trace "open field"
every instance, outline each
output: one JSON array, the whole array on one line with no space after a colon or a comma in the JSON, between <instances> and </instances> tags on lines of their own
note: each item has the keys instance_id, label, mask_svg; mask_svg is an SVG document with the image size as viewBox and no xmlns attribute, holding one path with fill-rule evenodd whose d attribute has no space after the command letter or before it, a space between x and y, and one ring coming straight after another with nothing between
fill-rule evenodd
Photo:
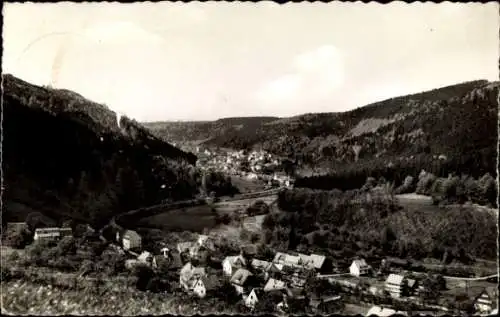
<instances>
[{"instance_id":1,"label":"open field","mask_svg":"<svg viewBox=\"0 0 500 317\"><path fill-rule=\"evenodd\" d=\"M207 228L211 228L215 226L215 219L216 213L213 212L211 207L207 205L198 206L189 208L168 211L164 213L140 219L138 222L138 226L145 227L150 227L175 231L191 231L200 232Z\"/></svg>"},{"instance_id":2,"label":"open field","mask_svg":"<svg viewBox=\"0 0 500 317\"><path fill-rule=\"evenodd\" d=\"M190 231L201 232L205 228L209 229L213 228L216 224L215 220L217 215L232 214L239 210L244 210L258 200L262 200L267 203L274 201L277 197L276 195L271 195L273 196L258 198L252 198L234 201L223 202L215 203L213 206L207 205L203 205L192 207L166 211L163 213L143 218L138 221L138 226L147 227L151 227L161 229L179 231ZM216 211L217 212L212 212L212 206ZM262 222L263 218L258 220Z\"/></svg>"},{"instance_id":3,"label":"open field","mask_svg":"<svg viewBox=\"0 0 500 317\"><path fill-rule=\"evenodd\" d=\"M246 179L243 177L232 175L231 177L231 181L233 185L239 189L241 193L245 193L256 192L265 190L265 185L263 181L257 180L250 180Z\"/></svg>"}]
</instances>

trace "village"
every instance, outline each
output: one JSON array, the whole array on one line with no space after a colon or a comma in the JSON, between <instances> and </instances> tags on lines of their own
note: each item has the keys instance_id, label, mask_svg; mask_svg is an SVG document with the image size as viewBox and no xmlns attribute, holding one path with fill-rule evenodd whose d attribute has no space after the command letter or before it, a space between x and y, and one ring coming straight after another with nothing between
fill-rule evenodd
<instances>
[{"instance_id":1,"label":"village","mask_svg":"<svg viewBox=\"0 0 500 317\"><path fill-rule=\"evenodd\" d=\"M344 312L346 307L363 304L363 315L387 316L397 314L409 316L420 313L438 315L442 314L469 313L488 315L497 314L497 293L496 286L480 287L467 284L458 286L465 289L468 297L463 299L463 306L447 305L438 298L446 296L447 289L451 289L450 279L434 274L412 272L404 269L404 261L386 258L378 266L358 257L353 258L348 267L338 267L335 260L320 254L307 254L295 252L279 252L259 256L258 248L255 244L242 245L239 252L228 254L219 252L220 244L217 237L204 234L194 234L194 239L164 246L156 250L144 250L142 236L135 230L122 229L115 232L114 241L110 241L112 248L116 252L126 256L125 266L128 271L140 266L147 267L159 274L167 272L169 276L177 276L175 282L181 291L194 298L203 299L210 298L215 291L225 285L231 285L240 303L250 312L257 312L263 307L279 314L303 313L326 314ZM46 241L56 241L72 235L72 228L36 228L33 238L34 244ZM100 239L104 238L88 226L88 230L94 232Z\"/></svg>"},{"instance_id":2,"label":"village","mask_svg":"<svg viewBox=\"0 0 500 317\"><path fill-rule=\"evenodd\" d=\"M190 147L183 146L184 149L191 151L198 156L197 166L202 170L206 170L210 169L222 172L226 174L241 177L251 181L262 181L266 187L292 186L295 180L285 173L282 168L282 159L272 154L262 150L244 151L245 150L215 149L205 148L200 146Z\"/></svg>"}]
</instances>

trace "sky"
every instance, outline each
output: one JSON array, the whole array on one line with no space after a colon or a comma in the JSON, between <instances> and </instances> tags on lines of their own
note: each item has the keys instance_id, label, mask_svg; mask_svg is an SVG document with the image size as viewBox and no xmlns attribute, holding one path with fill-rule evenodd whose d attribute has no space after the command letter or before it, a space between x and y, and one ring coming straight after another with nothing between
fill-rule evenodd
<instances>
[{"instance_id":1,"label":"sky","mask_svg":"<svg viewBox=\"0 0 500 317\"><path fill-rule=\"evenodd\" d=\"M224 117L247 116L292 116L305 113L345 111L389 98L477 79L498 80L499 42L499 4L413 3L370 4L356 3L292 3L281 6L273 3L204 2L182 3L64 3L4 3L3 52L2 65L3 73L9 73L31 83L73 90L94 101L106 104L111 109L140 121L212 120Z\"/></svg>"}]
</instances>

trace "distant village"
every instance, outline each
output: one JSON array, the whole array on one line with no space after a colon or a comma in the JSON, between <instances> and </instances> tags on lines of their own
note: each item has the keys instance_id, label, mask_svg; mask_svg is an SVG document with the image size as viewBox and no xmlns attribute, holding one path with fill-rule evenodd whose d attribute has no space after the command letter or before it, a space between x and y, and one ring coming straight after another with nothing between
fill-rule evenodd
<instances>
[{"instance_id":1,"label":"distant village","mask_svg":"<svg viewBox=\"0 0 500 317\"><path fill-rule=\"evenodd\" d=\"M156 271L177 273L179 286L186 293L198 298L210 297L212 291L221 286L223 282L230 283L240 298L241 302L252 312L261 300L270 303L275 306L275 311L285 314L294 312L293 307L307 307L309 312L323 314L338 312L343 302L354 295L373 305L366 315L388 316L393 314L410 315L408 311L394 309L396 302L402 307L411 303L415 306L414 310L428 312L437 310L443 313L454 311L436 303L427 303L420 295L436 291L427 288L438 286L424 282L425 274L420 275L410 274L399 268L392 260L383 260L377 270L363 258L353 258L349 268L337 268L331 259L320 254L307 254L295 252L278 252L267 259L262 259L257 256L257 249L255 245L242 245L239 253L229 254L214 260L218 247L217 237L200 234L193 241L184 241L155 250L143 250L141 235L136 230L117 230L112 245L115 251L127 255L125 267L130 270L139 265L147 266ZM463 299L473 305L475 314L497 314L498 291L482 287L466 290L470 297ZM72 235L71 228L55 228L36 228L33 238L35 244L41 241L56 240ZM23 223L13 223L9 226L19 226ZM89 226L88 230L98 235ZM311 284L317 285L315 289Z\"/></svg>"},{"instance_id":2,"label":"distant village","mask_svg":"<svg viewBox=\"0 0 500 317\"><path fill-rule=\"evenodd\" d=\"M282 160L272 154L265 151L257 151L208 149L201 146L197 146L193 148L187 148L191 151L198 157L197 165L201 170L211 169L223 172L230 175L240 176L250 180L256 180L263 181L268 187L277 187L284 186L289 187L294 185L294 179L285 173L281 168Z\"/></svg>"}]
</instances>

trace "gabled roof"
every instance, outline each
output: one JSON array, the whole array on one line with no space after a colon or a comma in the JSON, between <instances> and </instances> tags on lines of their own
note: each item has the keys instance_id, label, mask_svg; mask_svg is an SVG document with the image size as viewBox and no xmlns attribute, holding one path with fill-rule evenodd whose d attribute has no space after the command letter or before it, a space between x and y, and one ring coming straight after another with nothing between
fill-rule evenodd
<instances>
[{"instance_id":1,"label":"gabled roof","mask_svg":"<svg viewBox=\"0 0 500 317\"><path fill-rule=\"evenodd\" d=\"M170 262L169 266L171 269L175 269L180 268L184 265L183 264L181 257L179 253L172 253L170 256Z\"/></svg>"},{"instance_id":2,"label":"gabled roof","mask_svg":"<svg viewBox=\"0 0 500 317\"><path fill-rule=\"evenodd\" d=\"M147 251L143 251L138 257L137 259L140 261L145 261L150 257L153 255L151 253Z\"/></svg>"},{"instance_id":3,"label":"gabled roof","mask_svg":"<svg viewBox=\"0 0 500 317\"><path fill-rule=\"evenodd\" d=\"M322 255L315 254L311 254L310 257L313 263L314 268L319 269L321 269L326 259L326 257Z\"/></svg>"},{"instance_id":4,"label":"gabled roof","mask_svg":"<svg viewBox=\"0 0 500 317\"><path fill-rule=\"evenodd\" d=\"M408 286L409 288L413 288L417 283L418 282L414 279L407 279Z\"/></svg>"},{"instance_id":5,"label":"gabled roof","mask_svg":"<svg viewBox=\"0 0 500 317\"><path fill-rule=\"evenodd\" d=\"M241 286L245 284L249 276L253 275L252 274L251 272L245 269L241 268L235 272L231 278L231 283L238 285L242 285Z\"/></svg>"},{"instance_id":6,"label":"gabled roof","mask_svg":"<svg viewBox=\"0 0 500 317\"><path fill-rule=\"evenodd\" d=\"M485 294L490 298L492 298L491 294L488 292L486 288L482 287L469 287L467 291L467 293L471 299L475 301L476 300L484 294Z\"/></svg>"},{"instance_id":7,"label":"gabled roof","mask_svg":"<svg viewBox=\"0 0 500 317\"><path fill-rule=\"evenodd\" d=\"M283 263L289 265L298 265L300 260L300 258L299 256L295 256L288 254L280 252L278 252L275 256L273 262L278 263Z\"/></svg>"},{"instance_id":8,"label":"gabled roof","mask_svg":"<svg viewBox=\"0 0 500 317\"><path fill-rule=\"evenodd\" d=\"M404 277L403 275L395 274L390 274L386 280L385 283L396 284L396 285L400 285L403 283Z\"/></svg>"},{"instance_id":9,"label":"gabled roof","mask_svg":"<svg viewBox=\"0 0 500 317\"><path fill-rule=\"evenodd\" d=\"M264 290L261 288L253 288L251 292L250 291L249 296L252 292L255 293L257 300L258 300L264 297L265 295Z\"/></svg>"},{"instance_id":10,"label":"gabled roof","mask_svg":"<svg viewBox=\"0 0 500 317\"><path fill-rule=\"evenodd\" d=\"M231 266L238 264L239 261L242 265L246 265L246 261L245 258L240 255L235 255L237 256L229 256L224 259L225 262L229 262Z\"/></svg>"},{"instance_id":11,"label":"gabled roof","mask_svg":"<svg viewBox=\"0 0 500 317\"><path fill-rule=\"evenodd\" d=\"M267 271L272 272L282 272L284 267L283 264L275 263L271 263L271 264L267 269Z\"/></svg>"},{"instance_id":12,"label":"gabled roof","mask_svg":"<svg viewBox=\"0 0 500 317\"><path fill-rule=\"evenodd\" d=\"M139 240L141 239L141 237L136 231L132 230L126 230L123 234L123 238L125 238Z\"/></svg>"},{"instance_id":13,"label":"gabled roof","mask_svg":"<svg viewBox=\"0 0 500 317\"><path fill-rule=\"evenodd\" d=\"M363 259L356 259L358 260L354 260L352 264L353 265L357 266L358 268L365 269L369 267L365 260Z\"/></svg>"},{"instance_id":14,"label":"gabled roof","mask_svg":"<svg viewBox=\"0 0 500 317\"><path fill-rule=\"evenodd\" d=\"M264 287L264 291L268 291L281 289L285 289L286 287L286 283L280 280L274 279L275 278L270 278L267 282Z\"/></svg>"},{"instance_id":15,"label":"gabled roof","mask_svg":"<svg viewBox=\"0 0 500 317\"><path fill-rule=\"evenodd\" d=\"M261 269L265 270L266 269L271 265L271 262L266 261L257 259L252 259L251 264L252 267L256 269Z\"/></svg>"}]
</instances>

